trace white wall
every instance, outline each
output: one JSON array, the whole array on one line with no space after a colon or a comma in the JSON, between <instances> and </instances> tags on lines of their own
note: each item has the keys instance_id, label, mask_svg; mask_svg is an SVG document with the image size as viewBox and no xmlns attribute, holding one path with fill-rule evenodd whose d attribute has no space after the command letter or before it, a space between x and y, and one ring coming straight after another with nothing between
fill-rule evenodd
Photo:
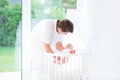
<instances>
[{"instance_id":1,"label":"white wall","mask_svg":"<svg viewBox=\"0 0 120 80\"><path fill-rule=\"evenodd\" d=\"M80 37L82 33L82 39L84 40L86 47L83 47L89 50L91 54L92 63L91 73L92 79L90 80L120 80L120 43L120 4L119 6L120 1L118 0L78 0L77 9L77 11L71 10L73 11L68 11L67 16L67 18L71 19L75 24L75 27L79 27L79 29ZM76 44L78 45L82 48L81 44Z\"/></svg>"},{"instance_id":2,"label":"white wall","mask_svg":"<svg viewBox=\"0 0 120 80\"><path fill-rule=\"evenodd\" d=\"M66 14L66 18L70 20L71 20L74 25L74 27L73 34L69 34L66 36L65 37L63 44L64 43L71 43L75 49L80 49L85 50L86 48L84 40L83 31L84 30L80 28L83 28L79 26L81 26L80 23L80 17L77 10L75 9L68 9Z\"/></svg>"},{"instance_id":3,"label":"white wall","mask_svg":"<svg viewBox=\"0 0 120 80\"><path fill-rule=\"evenodd\" d=\"M90 44L92 54L93 66L93 76L94 80L120 80L120 4L119 6L120 2L119 0L88 0L87 4L88 9L87 16L87 27L88 25L91 29L91 33L93 36L92 35L89 42Z\"/></svg>"}]
</instances>

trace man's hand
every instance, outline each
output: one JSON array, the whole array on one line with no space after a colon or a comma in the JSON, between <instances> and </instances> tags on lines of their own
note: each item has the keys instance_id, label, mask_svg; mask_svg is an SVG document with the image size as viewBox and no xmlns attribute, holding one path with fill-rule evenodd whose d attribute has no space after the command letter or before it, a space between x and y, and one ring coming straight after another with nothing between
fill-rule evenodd
<instances>
[{"instance_id":1,"label":"man's hand","mask_svg":"<svg viewBox=\"0 0 120 80\"><path fill-rule=\"evenodd\" d=\"M67 44L66 48L69 49L73 49L73 48L72 44Z\"/></svg>"},{"instance_id":2,"label":"man's hand","mask_svg":"<svg viewBox=\"0 0 120 80\"><path fill-rule=\"evenodd\" d=\"M75 54L76 51L72 49L70 50L70 54Z\"/></svg>"},{"instance_id":3,"label":"man's hand","mask_svg":"<svg viewBox=\"0 0 120 80\"><path fill-rule=\"evenodd\" d=\"M72 44L67 44L66 48L69 49L70 49L70 54L75 54L76 51L74 50Z\"/></svg>"}]
</instances>

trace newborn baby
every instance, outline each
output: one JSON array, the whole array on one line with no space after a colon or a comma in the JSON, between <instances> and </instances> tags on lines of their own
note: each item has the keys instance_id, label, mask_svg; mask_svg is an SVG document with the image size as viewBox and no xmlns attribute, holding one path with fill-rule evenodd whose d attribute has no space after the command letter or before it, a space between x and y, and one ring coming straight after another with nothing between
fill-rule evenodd
<instances>
[{"instance_id":1,"label":"newborn baby","mask_svg":"<svg viewBox=\"0 0 120 80\"><path fill-rule=\"evenodd\" d=\"M75 50L74 50L72 45L70 44L68 44L64 47L63 47L61 42L59 42L56 44L56 48L60 48L58 49L60 50L55 53L62 54L62 56L58 56L60 55L56 56L53 56L53 62L55 63L62 64L67 62L68 61L68 57L67 56L63 56L65 54L75 54Z\"/></svg>"}]
</instances>

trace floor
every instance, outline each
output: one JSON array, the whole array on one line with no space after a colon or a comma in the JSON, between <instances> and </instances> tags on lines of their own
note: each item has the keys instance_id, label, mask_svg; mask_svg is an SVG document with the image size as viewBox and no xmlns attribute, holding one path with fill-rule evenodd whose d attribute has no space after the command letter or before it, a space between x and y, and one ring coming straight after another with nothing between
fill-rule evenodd
<instances>
[{"instance_id":1,"label":"floor","mask_svg":"<svg viewBox=\"0 0 120 80\"><path fill-rule=\"evenodd\" d=\"M0 75L0 80L21 80L21 72L1 72Z\"/></svg>"}]
</instances>

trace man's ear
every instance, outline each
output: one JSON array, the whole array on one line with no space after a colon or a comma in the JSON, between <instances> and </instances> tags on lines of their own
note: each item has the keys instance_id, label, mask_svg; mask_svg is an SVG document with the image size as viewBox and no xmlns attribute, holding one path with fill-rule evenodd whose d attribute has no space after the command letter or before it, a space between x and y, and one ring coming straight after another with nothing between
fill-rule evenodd
<instances>
[{"instance_id":1,"label":"man's ear","mask_svg":"<svg viewBox=\"0 0 120 80\"><path fill-rule=\"evenodd\" d=\"M63 32L62 31L61 28L57 27L58 34L59 33Z\"/></svg>"}]
</instances>

